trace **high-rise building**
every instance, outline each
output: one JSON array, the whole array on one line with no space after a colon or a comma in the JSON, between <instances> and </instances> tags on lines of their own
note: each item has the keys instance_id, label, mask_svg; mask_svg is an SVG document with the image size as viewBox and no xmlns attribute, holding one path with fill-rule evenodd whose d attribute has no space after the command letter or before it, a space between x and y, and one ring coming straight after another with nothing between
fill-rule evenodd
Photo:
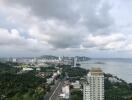
<instances>
[{"instance_id":1,"label":"high-rise building","mask_svg":"<svg viewBox=\"0 0 132 100\"><path fill-rule=\"evenodd\" d=\"M88 74L87 75L86 81L83 86L83 100L104 100L104 75L101 69L99 68L92 68Z\"/></svg>"},{"instance_id":2,"label":"high-rise building","mask_svg":"<svg viewBox=\"0 0 132 100\"><path fill-rule=\"evenodd\" d=\"M74 57L73 60L73 67L76 67L77 61L77 57Z\"/></svg>"}]
</instances>

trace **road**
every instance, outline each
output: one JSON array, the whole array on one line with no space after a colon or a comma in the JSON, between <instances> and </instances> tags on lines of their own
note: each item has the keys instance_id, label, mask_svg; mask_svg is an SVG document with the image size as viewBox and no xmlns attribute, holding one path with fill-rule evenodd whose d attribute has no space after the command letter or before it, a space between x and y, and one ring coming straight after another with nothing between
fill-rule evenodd
<instances>
[{"instance_id":1,"label":"road","mask_svg":"<svg viewBox=\"0 0 132 100\"><path fill-rule=\"evenodd\" d=\"M64 83L63 81L60 81L58 85L51 96L50 96L49 100L60 100L60 97L59 96L61 92L62 88L62 87Z\"/></svg>"},{"instance_id":2,"label":"road","mask_svg":"<svg viewBox=\"0 0 132 100\"><path fill-rule=\"evenodd\" d=\"M58 80L56 84L54 85L56 86L53 86L50 93L48 93L44 96L44 100L60 100L58 95L61 93L62 87L64 83L64 81Z\"/></svg>"}]
</instances>

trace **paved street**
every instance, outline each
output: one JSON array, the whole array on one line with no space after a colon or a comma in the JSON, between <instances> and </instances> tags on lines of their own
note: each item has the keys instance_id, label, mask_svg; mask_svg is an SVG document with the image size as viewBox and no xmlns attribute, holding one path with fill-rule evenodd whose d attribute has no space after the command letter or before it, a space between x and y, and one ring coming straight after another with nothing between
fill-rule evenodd
<instances>
[{"instance_id":1,"label":"paved street","mask_svg":"<svg viewBox=\"0 0 132 100\"><path fill-rule=\"evenodd\" d=\"M56 85L52 87L51 92L47 94L44 96L44 100L60 100L59 96L58 96L61 92L62 87L64 83L64 81L58 80L56 84L54 84Z\"/></svg>"},{"instance_id":2,"label":"paved street","mask_svg":"<svg viewBox=\"0 0 132 100\"><path fill-rule=\"evenodd\" d=\"M62 87L64 83L65 82L61 81L60 82L56 88L53 93L49 99L50 100L60 100L60 97L59 96L61 92L62 88Z\"/></svg>"}]
</instances>

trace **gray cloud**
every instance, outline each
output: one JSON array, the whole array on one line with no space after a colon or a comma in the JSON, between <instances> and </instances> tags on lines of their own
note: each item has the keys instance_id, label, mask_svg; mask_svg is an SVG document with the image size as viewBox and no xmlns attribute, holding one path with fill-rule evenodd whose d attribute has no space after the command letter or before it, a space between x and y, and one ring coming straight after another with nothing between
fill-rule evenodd
<instances>
[{"instance_id":1,"label":"gray cloud","mask_svg":"<svg viewBox=\"0 0 132 100\"><path fill-rule=\"evenodd\" d=\"M78 27L74 27L66 26L62 24L58 25L59 24L55 23L52 25L47 25L47 29L49 30L47 30L41 26L44 24L40 25L40 27L35 26L30 29L29 32L30 36L37 39L42 42L46 42L48 44L52 46L52 47L57 49L58 48L64 49L65 48L79 48L81 43L82 42L85 35L86 35L85 31L83 34L84 29L82 29Z\"/></svg>"},{"instance_id":2,"label":"gray cloud","mask_svg":"<svg viewBox=\"0 0 132 100\"><path fill-rule=\"evenodd\" d=\"M74 22L76 22L79 16L78 17L78 13L72 9L74 6L73 0L67 1L69 0L6 0L8 3L13 4L18 4L22 5L31 9L31 13L32 13L42 18L43 19L56 19L64 21L68 21L69 23Z\"/></svg>"},{"instance_id":3,"label":"gray cloud","mask_svg":"<svg viewBox=\"0 0 132 100\"><path fill-rule=\"evenodd\" d=\"M48 43L52 44L52 46L54 46L56 48L70 48L68 47L73 48L79 48L79 46L82 40L81 36L78 34L78 35L70 33L65 33L62 35L63 34L55 35L53 37L52 36L50 40L48 40Z\"/></svg>"},{"instance_id":4,"label":"gray cloud","mask_svg":"<svg viewBox=\"0 0 132 100\"><path fill-rule=\"evenodd\" d=\"M56 48L73 48L78 47L82 44L83 40L87 34L91 33L92 34L96 34L94 35L101 33L105 34L110 32L109 28L111 27L113 23L113 19L110 17L110 13L109 12L111 8L108 3L104 2L102 1L104 0L79 0L78 2L75 0L5 0L9 3L7 4L17 5L19 5L18 4L31 9L30 14L36 15L34 16L41 18L42 21L51 20L58 21L59 25L58 23L55 27L50 27L48 32L45 32L45 28L46 26L42 24L37 26L41 27L35 38L38 39L38 35L40 35L43 37L45 37L45 33L50 38L47 40L43 38L39 39L40 41L44 41L48 43L50 45ZM81 27L86 27L87 29L84 33L76 31L76 28L83 28ZM67 29L65 30L60 31L60 29L59 29L61 25ZM69 29L69 27L74 29ZM53 28L54 28L56 29L54 30ZM89 44L88 42L87 46ZM91 46L93 45L91 44L90 44ZM75 27L78 26L80 27Z\"/></svg>"},{"instance_id":5,"label":"gray cloud","mask_svg":"<svg viewBox=\"0 0 132 100\"><path fill-rule=\"evenodd\" d=\"M84 1L82 6L81 7L81 11L79 12L84 11L84 13L82 15L83 19L83 23L87 26L90 32L95 33L108 33L108 31L112 24L113 26L114 22L114 21L110 14L110 12L111 8L109 4L105 2L101 2L101 0L89 0L88 1L87 0L85 4ZM94 2L96 1L96 3Z\"/></svg>"},{"instance_id":6,"label":"gray cloud","mask_svg":"<svg viewBox=\"0 0 132 100\"><path fill-rule=\"evenodd\" d=\"M52 48L59 49L61 49L60 48L64 50L68 48L69 49L80 49L81 47L85 49L93 48L99 50L105 50L118 49L122 48L125 44L122 42L126 42L126 37L124 40L124 36L120 36L120 34L114 33L113 34L114 21L112 17L110 12L112 8L113 7L109 5L109 2L105 2L105 0L78 0L78 2L75 0L23 0L6 0L8 3L8 5L17 9L18 6L22 6L19 8L25 8L21 15L19 10L16 11L16 16L13 12L14 16L13 17L17 23L21 23L19 27L24 28L22 27L26 26L27 36L27 38L31 38L37 41L41 44L42 48L41 49L47 45L48 46ZM26 8L29 8L29 13L28 11L24 14ZM128 48L132 48L130 44ZM19 12L19 16L17 16L18 11ZM89 37L91 33L92 37ZM118 35L113 35L116 34Z\"/></svg>"},{"instance_id":7,"label":"gray cloud","mask_svg":"<svg viewBox=\"0 0 132 100\"><path fill-rule=\"evenodd\" d=\"M5 0L9 3L14 4L18 4L22 5L31 9L31 13L35 14L35 15L40 17L43 19L56 19L63 22L63 21L67 23L68 24L72 25L73 23L76 24L80 24L86 26L89 30L90 32L101 33L106 33L106 32L111 25L113 24L113 20L110 16L109 12L111 8L109 4L105 2L102 1L104 0L78 0L80 1L72 0Z\"/></svg>"}]
</instances>

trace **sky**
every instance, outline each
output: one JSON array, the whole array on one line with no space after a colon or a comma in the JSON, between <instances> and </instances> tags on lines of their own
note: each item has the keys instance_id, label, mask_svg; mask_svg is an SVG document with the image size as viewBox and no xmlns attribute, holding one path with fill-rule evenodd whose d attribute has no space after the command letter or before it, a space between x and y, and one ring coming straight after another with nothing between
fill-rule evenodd
<instances>
[{"instance_id":1,"label":"sky","mask_svg":"<svg viewBox=\"0 0 132 100\"><path fill-rule=\"evenodd\" d=\"M24 56L31 57L38 56L47 54L63 56L87 56L95 58L131 58L132 56L132 12L131 14L132 6L132 0L0 0L0 57L26 57Z\"/></svg>"}]
</instances>

